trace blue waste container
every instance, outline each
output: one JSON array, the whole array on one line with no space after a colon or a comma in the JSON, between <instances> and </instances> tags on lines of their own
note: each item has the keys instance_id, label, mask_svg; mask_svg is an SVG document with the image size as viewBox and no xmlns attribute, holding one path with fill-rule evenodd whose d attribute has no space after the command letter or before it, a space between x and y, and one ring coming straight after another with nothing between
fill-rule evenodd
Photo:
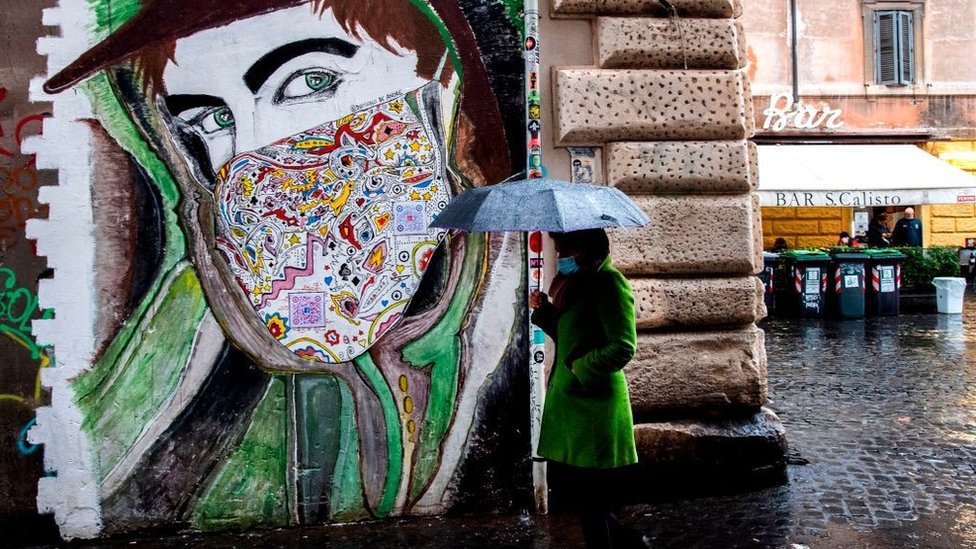
<instances>
[{"instance_id":1,"label":"blue waste container","mask_svg":"<svg viewBox=\"0 0 976 549\"><path fill-rule=\"evenodd\" d=\"M845 318L861 318L865 316L865 297L866 287L865 264L870 257L863 253L845 250L832 252L833 270L831 278L832 284L828 291L833 295L833 310L838 317Z\"/></svg>"}]
</instances>

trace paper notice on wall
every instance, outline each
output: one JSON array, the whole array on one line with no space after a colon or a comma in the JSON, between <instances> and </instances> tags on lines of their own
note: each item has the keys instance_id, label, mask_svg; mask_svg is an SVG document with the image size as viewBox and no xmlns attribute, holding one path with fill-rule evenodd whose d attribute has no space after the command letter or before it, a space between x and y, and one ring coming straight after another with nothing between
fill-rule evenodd
<instances>
[{"instance_id":1,"label":"paper notice on wall","mask_svg":"<svg viewBox=\"0 0 976 549\"><path fill-rule=\"evenodd\" d=\"M854 211L853 230L854 236L862 236L866 235L869 225L869 214L865 211Z\"/></svg>"},{"instance_id":2,"label":"paper notice on wall","mask_svg":"<svg viewBox=\"0 0 976 549\"><path fill-rule=\"evenodd\" d=\"M596 149L588 147L570 147L569 150L571 161L571 182L578 183L592 184L596 182Z\"/></svg>"},{"instance_id":3,"label":"paper notice on wall","mask_svg":"<svg viewBox=\"0 0 976 549\"><path fill-rule=\"evenodd\" d=\"M821 277L819 268L807 268L805 274L805 285L804 294L820 294L820 281Z\"/></svg>"},{"instance_id":4,"label":"paper notice on wall","mask_svg":"<svg viewBox=\"0 0 976 549\"><path fill-rule=\"evenodd\" d=\"M880 286L880 291L883 293L887 293L894 292L896 288L895 287L894 266L882 266L879 268Z\"/></svg>"}]
</instances>

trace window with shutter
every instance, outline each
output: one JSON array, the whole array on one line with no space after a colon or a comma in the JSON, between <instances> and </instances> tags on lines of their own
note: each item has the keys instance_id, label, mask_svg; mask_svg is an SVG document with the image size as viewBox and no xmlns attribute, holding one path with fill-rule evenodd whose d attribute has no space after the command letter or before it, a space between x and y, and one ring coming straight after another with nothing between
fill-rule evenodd
<instances>
[{"instance_id":1,"label":"window with shutter","mask_svg":"<svg viewBox=\"0 0 976 549\"><path fill-rule=\"evenodd\" d=\"M897 86L909 85L915 83L915 58L914 15L913 11L891 10L874 11L874 46L875 82L882 85Z\"/></svg>"},{"instance_id":2,"label":"window with shutter","mask_svg":"<svg viewBox=\"0 0 976 549\"><path fill-rule=\"evenodd\" d=\"M911 84L915 82L914 70L915 66L914 37L914 31L913 12L907 11L901 11L897 13L899 37L900 38L899 49L899 83L904 85Z\"/></svg>"}]
</instances>

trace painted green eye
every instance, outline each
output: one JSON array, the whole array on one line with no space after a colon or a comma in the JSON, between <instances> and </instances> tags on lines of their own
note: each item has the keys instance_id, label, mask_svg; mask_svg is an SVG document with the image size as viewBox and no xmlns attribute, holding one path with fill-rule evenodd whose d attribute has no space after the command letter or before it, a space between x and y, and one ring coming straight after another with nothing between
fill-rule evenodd
<instances>
[{"instance_id":1,"label":"painted green eye","mask_svg":"<svg viewBox=\"0 0 976 549\"><path fill-rule=\"evenodd\" d=\"M325 72L310 72L305 75L305 83L312 91L319 91L331 85L334 80L334 76L332 74Z\"/></svg>"},{"instance_id":2,"label":"painted green eye","mask_svg":"<svg viewBox=\"0 0 976 549\"><path fill-rule=\"evenodd\" d=\"M232 112L229 107L224 106L203 109L195 116L190 123L196 127L198 131L204 134L213 134L231 128L235 125L235 120Z\"/></svg>"},{"instance_id":3,"label":"painted green eye","mask_svg":"<svg viewBox=\"0 0 976 549\"><path fill-rule=\"evenodd\" d=\"M218 128L223 129L232 126L234 123L234 118L232 113L228 107L222 107L213 112L213 121Z\"/></svg>"},{"instance_id":4,"label":"painted green eye","mask_svg":"<svg viewBox=\"0 0 976 549\"><path fill-rule=\"evenodd\" d=\"M333 94L341 82L337 74L333 71L316 67L300 71L289 76L275 95L275 101L301 101L305 99L319 99L329 97Z\"/></svg>"}]
</instances>

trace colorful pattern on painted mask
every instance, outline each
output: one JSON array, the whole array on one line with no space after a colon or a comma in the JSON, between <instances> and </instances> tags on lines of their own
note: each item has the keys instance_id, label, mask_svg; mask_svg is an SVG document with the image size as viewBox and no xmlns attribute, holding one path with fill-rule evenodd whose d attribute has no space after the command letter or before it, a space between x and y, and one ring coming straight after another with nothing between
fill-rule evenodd
<instances>
[{"instance_id":1,"label":"colorful pattern on painted mask","mask_svg":"<svg viewBox=\"0 0 976 549\"><path fill-rule=\"evenodd\" d=\"M445 175L443 138L439 118L439 84L433 83L418 90L399 94L338 120L317 126L253 152L236 155L219 171L216 188L216 242L247 298L274 338L302 358L330 363L348 361L363 353L399 321L445 232L428 228L429 221L450 201L450 190Z\"/></svg>"}]
</instances>

